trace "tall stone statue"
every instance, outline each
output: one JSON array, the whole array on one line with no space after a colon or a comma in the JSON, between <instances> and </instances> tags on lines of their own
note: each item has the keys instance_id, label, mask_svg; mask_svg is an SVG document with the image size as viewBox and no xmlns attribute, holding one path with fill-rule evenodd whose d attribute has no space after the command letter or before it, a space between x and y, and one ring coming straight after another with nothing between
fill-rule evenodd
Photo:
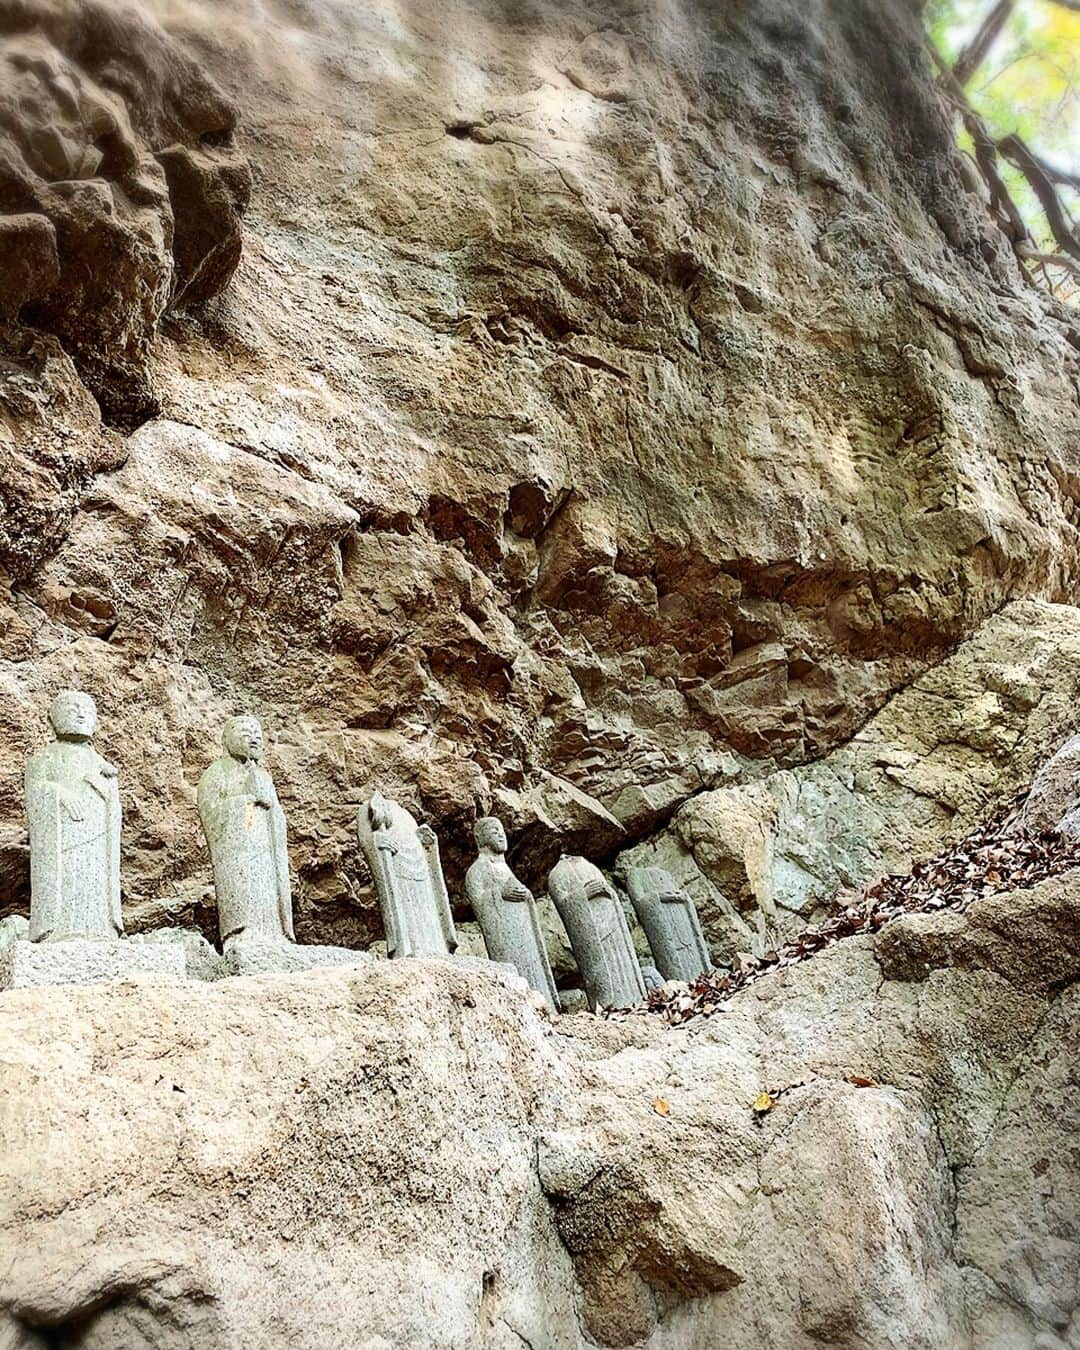
<instances>
[{"instance_id":1,"label":"tall stone statue","mask_svg":"<svg viewBox=\"0 0 1080 1350\"><path fill-rule=\"evenodd\" d=\"M212 860L220 933L223 946L238 938L295 942L288 866L285 818L269 773L260 762L265 750L260 722L250 714L229 718L223 732L224 753L205 770L198 786L198 808Z\"/></svg>"},{"instance_id":2,"label":"tall stone statue","mask_svg":"<svg viewBox=\"0 0 1080 1350\"><path fill-rule=\"evenodd\" d=\"M95 751L92 741L97 719L95 701L86 693L66 689L56 695L48 715L56 740L31 758L26 770L25 783L31 857L31 906L29 934L30 942L56 942L80 939L117 940L123 932L120 901L120 849L121 811L116 768Z\"/></svg>"},{"instance_id":3,"label":"tall stone statue","mask_svg":"<svg viewBox=\"0 0 1080 1350\"><path fill-rule=\"evenodd\" d=\"M596 866L582 857L564 855L549 875L548 890L568 934L590 1006L624 1007L645 1000L646 989L622 905L615 890Z\"/></svg>"},{"instance_id":4,"label":"tall stone statue","mask_svg":"<svg viewBox=\"0 0 1080 1350\"><path fill-rule=\"evenodd\" d=\"M649 942L658 970L665 980L690 981L713 967L693 900L687 892L677 887L668 871L653 865L631 868L628 875L628 889L633 908Z\"/></svg>"},{"instance_id":5,"label":"tall stone statue","mask_svg":"<svg viewBox=\"0 0 1080 1350\"><path fill-rule=\"evenodd\" d=\"M502 823L496 817L485 817L476 822L473 833L480 854L470 867L465 878L466 893L481 929L489 959L514 966L522 977L558 1011L559 1003L533 894L515 877L506 860L507 840Z\"/></svg>"},{"instance_id":6,"label":"tall stone statue","mask_svg":"<svg viewBox=\"0 0 1080 1350\"><path fill-rule=\"evenodd\" d=\"M368 802L362 804L358 814L358 838L374 880L382 912L389 958L451 956L457 946L457 938L441 865L437 837L429 825L419 825L407 810L376 791Z\"/></svg>"}]
</instances>

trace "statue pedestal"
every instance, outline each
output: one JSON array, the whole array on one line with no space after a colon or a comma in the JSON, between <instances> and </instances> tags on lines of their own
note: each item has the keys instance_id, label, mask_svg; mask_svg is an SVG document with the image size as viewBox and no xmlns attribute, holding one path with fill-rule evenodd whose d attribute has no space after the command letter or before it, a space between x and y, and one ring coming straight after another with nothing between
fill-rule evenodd
<instances>
[{"instance_id":1,"label":"statue pedestal","mask_svg":"<svg viewBox=\"0 0 1080 1350\"><path fill-rule=\"evenodd\" d=\"M179 945L81 940L33 943L19 939L0 953L0 990L64 984L87 985L133 978L150 978L168 980L183 980L187 978L185 954Z\"/></svg>"},{"instance_id":2,"label":"statue pedestal","mask_svg":"<svg viewBox=\"0 0 1080 1350\"><path fill-rule=\"evenodd\" d=\"M224 976L255 975L271 973L291 973L319 968L367 965L375 959L370 953L331 946L303 945L269 939L251 938L228 942L223 957L223 972Z\"/></svg>"}]
</instances>

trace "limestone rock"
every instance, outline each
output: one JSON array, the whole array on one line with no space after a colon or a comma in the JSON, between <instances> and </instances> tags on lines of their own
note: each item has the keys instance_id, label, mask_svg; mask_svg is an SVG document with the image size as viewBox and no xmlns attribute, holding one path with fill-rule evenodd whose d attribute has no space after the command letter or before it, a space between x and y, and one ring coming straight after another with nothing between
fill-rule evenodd
<instances>
[{"instance_id":1,"label":"limestone rock","mask_svg":"<svg viewBox=\"0 0 1080 1350\"><path fill-rule=\"evenodd\" d=\"M839 891L864 884L887 872L901 873L964 833L1026 785L1066 729L1080 724L1080 613L1072 607L1021 601L1005 608L954 653L899 694L847 744L820 761L737 786L701 793L686 804L665 831L619 856L617 874L642 865L664 865L696 900L706 933L722 957L743 949L761 952L778 939L822 915ZM1067 756L1051 774L1067 773Z\"/></svg>"},{"instance_id":2,"label":"limestone rock","mask_svg":"<svg viewBox=\"0 0 1080 1350\"><path fill-rule=\"evenodd\" d=\"M0 187L4 200L20 203L18 213L0 215L0 263L5 281L2 319L54 333L110 417L139 419L157 408L149 377L149 345L165 306L207 299L227 283L240 257L239 219L250 196L250 170L231 146L235 115L230 104L189 51L167 36L148 11L127 13L122 20L101 0L32 1L5 5L0 58Z\"/></svg>"},{"instance_id":3,"label":"limestone rock","mask_svg":"<svg viewBox=\"0 0 1080 1350\"><path fill-rule=\"evenodd\" d=\"M1058 831L1072 838L1080 837L1080 733L1068 738L1040 768L1032 783L1031 790L1014 823L1013 829L1038 832Z\"/></svg>"},{"instance_id":4,"label":"limestone rock","mask_svg":"<svg viewBox=\"0 0 1080 1350\"><path fill-rule=\"evenodd\" d=\"M36 164L7 247L20 314L0 366L0 618L0 829L22 820L12 767L26 755L26 714L60 681L81 683L98 696L129 795L124 902L140 924L214 924L192 792L224 717L250 707L274 740L272 767L290 823L295 918L301 941L365 948L383 932L350 817L375 783L438 831L449 892L459 902L476 813L497 810L508 826L511 866L535 893L562 848L602 860L660 833L688 801L825 758L1011 598L1068 596L1075 573L1076 323L1026 285L983 204L969 194L908 0L665 10L563 0L518 5L422 0L396 9L388 48L385 7L363 0L293 0L254 19L248 0L136 0L121 23L106 0L2 0L3 121L46 132L12 162ZM720 955L767 935L728 845L688 884ZM84 378L125 431L160 402L162 413L126 438L104 429ZM243 225L244 158L256 172Z\"/></svg>"},{"instance_id":5,"label":"limestone rock","mask_svg":"<svg viewBox=\"0 0 1080 1350\"><path fill-rule=\"evenodd\" d=\"M0 1023L1 1341L27 1349L78 1336L93 1347L221 1347L262 1343L507 1347L757 1345L782 1350L823 1342L844 1348L1067 1344L1077 1314L1076 1133L1080 911L1075 873L1025 893L976 903L964 916L915 916L762 979L735 996L729 1011L672 1031L655 1019L545 1018L517 976L507 983L456 958L174 985L123 985L5 992ZM777 1093L774 1109L758 1117L751 1106L764 1087ZM1054 959L1048 941L1055 932L1066 945Z\"/></svg>"}]
</instances>

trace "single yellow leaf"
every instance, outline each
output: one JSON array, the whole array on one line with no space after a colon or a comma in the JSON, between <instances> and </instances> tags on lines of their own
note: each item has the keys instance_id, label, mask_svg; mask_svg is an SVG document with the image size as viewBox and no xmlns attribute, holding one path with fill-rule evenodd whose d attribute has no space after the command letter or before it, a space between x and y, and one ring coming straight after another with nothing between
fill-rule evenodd
<instances>
[{"instance_id":1,"label":"single yellow leaf","mask_svg":"<svg viewBox=\"0 0 1080 1350\"><path fill-rule=\"evenodd\" d=\"M763 1092L758 1095L753 1104L753 1110L760 1115L772 1110L776 1103L776 1099L768 1092Z\"/></svg>"},{"instance_id":2,"label":"single yellow leaf","mask_svg":"<svg viewBox=\"0 0 1080 1350\"><path fill-rule=\"evenodd\" d=\"M661 1097L657 1097L653 1103L653 1109L657 1114L665 1117L670 1114L670 1105L668 1101Z\"/></svg>"}]
</instances>

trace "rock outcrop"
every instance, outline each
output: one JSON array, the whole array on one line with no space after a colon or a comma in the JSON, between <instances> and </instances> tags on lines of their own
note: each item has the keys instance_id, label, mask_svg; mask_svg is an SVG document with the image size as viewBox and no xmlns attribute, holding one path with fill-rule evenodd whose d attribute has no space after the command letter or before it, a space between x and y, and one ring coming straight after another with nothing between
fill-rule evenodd
<instances>
[{"instance_id":1,"label":"rock outcrop","mask_svg":"<svg viewBox=\"0 0 1080 1350\"><path fill-rule=\"evenodd\" d=\"M1080 610L1028 601L1008 605L951 655L899 693L842 747L813 764L777 771L750 782L697 794L678 811L667 828L619 856L616 871L654 862L671 869L694 894L716 953L728 960L739 951L760 952L825 915L840 893L866 884L887 873L901 874L982 823L997 807L1026 787L1046 759L1017 826L1051 831L1080 791L1075 779L1076 750L1057 746L1080 721Z\"/></svg>"},{"instance_id":2,"label":"rock outcrop","mask_svg":"<svg viewBox=\"0 0 1080 1350\"><path fill-rule=\"evenodd\" d=\"M22 195L4 201L1 247L21 336L3 378L0 652L0 810L7 909L23 906L18 772L55 685L77 678L100 700L103 743L124 768L129 924L213 922L192 791L227 714L247 709L262 717L292 831L298 934L306 941L366 943L380 936L377 911L351 827L356 803L376 785L440 829L450 887L458 895L474 817L492 809L508 822L513 866L535 890L562 848L604 859L656 834L690 798L824 758L1012 597L1072 600L1077 572L1075 322L1022 282L1008 245L965 184L908 0L651 7L612 1L300 1L254 13L238 0L143 1L135 10L82 0L0 0L6 99L2 117ZM100 426L86 383L125 427L162 407L127 440ZM215 298L235 262L248 159L256 172L240 267Z\"/></svg>"},{"instance_id":3,"label":"rock outcrop","mask_svg":"<svg viewBox=\"0 0 1080 1350\"><path fill-rule=\"evenodd\" d=\"M455 962L385 962L358 970L228 979L218 984L17 991L3 995L0 1064L0 1344L24 1350L71 1343L89 1350L256 1345L391 1347L709 1347L740 1343L780 1350L820 1343L863 1350L1073 1345L1080 1316L1080 1172L1076 1158L1080 910L1076 872L1031 890L978 902L965 915L912 916L753 984L716 1015L674 1031L653 1017L607 1022L586 1014L553 1022L530 996ZM752 1110L762 1089L772 1089L772 1110Z\"/></svg>"}]
</instances>

